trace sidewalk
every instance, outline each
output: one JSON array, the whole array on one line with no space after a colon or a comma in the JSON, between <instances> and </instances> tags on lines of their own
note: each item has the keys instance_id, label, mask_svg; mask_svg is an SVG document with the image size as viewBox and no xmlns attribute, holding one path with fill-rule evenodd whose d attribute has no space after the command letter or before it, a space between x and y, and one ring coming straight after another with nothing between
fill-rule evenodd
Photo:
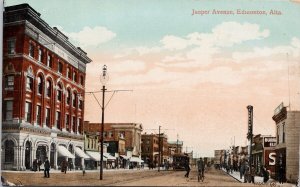
<instances>
[{"instance_id":1,"label":"sidewalk","mask_svg":"<svg viewBox=\"0 0 300 187\"><path fill-rule=\"evenodd\" d=\"M231 171L233 172L231 173L227 173L225 169L223 167L222 169L225 173L229 175L238 181L243 183L244 181L244 177L243 175L241 180L240 178L240 172ZM267 183L268 184L276 184L276 186L285 187L296 187L296 185L295 184L287 183L280 184L275 180L271 178L270 178ZM263 184L263 177L257 176L256 175L254 180L255 184Z\"/></svg>"}]
</instances>

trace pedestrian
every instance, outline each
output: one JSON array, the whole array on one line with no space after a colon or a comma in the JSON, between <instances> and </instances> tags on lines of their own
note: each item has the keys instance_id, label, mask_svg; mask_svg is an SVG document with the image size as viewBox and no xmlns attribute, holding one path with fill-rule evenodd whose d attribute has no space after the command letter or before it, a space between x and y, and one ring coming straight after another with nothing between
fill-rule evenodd
<instances>
[{"instance_id":1,"label":"pedestrian","mask_svg":"<svg viewBox=\"0 0 300 187\"><path fill-rule=\"evenodd\" d=\"M45 158L44 167L44 177L45 177L49 178L50 176L49 172L50 168L50 163L48 159L48 157Z\"/></svg>"},{"instance_id":2,"label":"pedestrian","mask_svg":"<svg viewBox=\"0 0 300 187\"><path fill-rule=\"evenodd\" d=\"M64 172L66 174L67 169L67 165L68 165L66 160L64 158L63 161L61 163L61 172Z\"/></svg>"},{"instance_id":3,"label":"pedestrian","mask_svg":"<svg viewBox=\"0 0 300 187\"><path fill-rule=\"evenodd\" d=\"M40 166L42 165L42 162L39 158L37 161L38 172L39 171L41 170Z\"/></svg>"},{"instance_id":4,"label":"pedestrian","mask_svg":"<svg viewBox=\"0 0 300 187\"><path fill-rule=\"evenodd\" d=\"M254 183L255 183L254 179L255 179L256 170L253 164L251 167L251 182Z\"/></svg>"},{"instance_id":5,"label":"pedestrian","mask_svg":"<svg viewBox=\"0 0 300 187\"><path fill-rule=\"evenodd\" d=\"M242 160L240 166L240 178L241 180L244 175L245 171L245 162L246 161Z\"/></svg>"},{"instance_id":6,"label":"pedestrian","mask_svg":"<svg viewBox=\"0 0 300 187\"><path fill-rule=\"evenodd\" d=\"M185 162L185 168L186 172L185 177L188 178L189 178L189 176L190 168L189 163L187 159Z\"/></svg>"},{"instance_id":7,"label":"pedestrian","mask_svg":"<svg viewBox=\"0 0 300 187\"><path fill-rule=\"evenodd\" d=\"M269 173L264 165L263 167L262 165L261 170L263 177L263 182L266 183L267 183L267 182L269 179Z\"/></svg>"},{"instance_id":8,"label":"pedestrian","mask_svg":"<svg viewBox=\"0 0 300 187\"><path fill-rule=\"evenodd\" d=\"M37 159L34 159L33 163L33 167L32 170L36 172L37 170Z\"/></svg>"},{"instance_id":9,"label":"pedestrian","mask_svg":"<svg viewBox=\"0 0 300 187\"><path fill-rule=\"evenodd\" d=\"M282 184L283 184L284 178L284 169L282 165L280 165L279 170L279 176L278 174L279 178L279 183Z\"/></svg>"},{"instance_id":10,"label":"pedestrian","mask_svg":"<svg viewBox=\"0 0 300 187\"><path fill-rule=\"evenodd\" d=\"M245 165L244 176L244 183L251 182L249 179L250 173L250 169L249 165L247 161L245 161Z\"/></svg>"}]
</instances>

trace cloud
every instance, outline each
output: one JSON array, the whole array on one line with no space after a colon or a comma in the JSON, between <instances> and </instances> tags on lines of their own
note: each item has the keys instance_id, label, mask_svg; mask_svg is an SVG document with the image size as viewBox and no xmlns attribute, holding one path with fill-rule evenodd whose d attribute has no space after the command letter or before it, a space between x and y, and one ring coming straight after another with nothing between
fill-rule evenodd
<instances>
[{"instance_id":1,"label":"cloud","mask_svg":"<svg viewBox=\"0 0 300 187\"><path fill-rule=\"evenodd\" d=\"M94 47L107 42L111 40L116 37L116 33L113 32L107 29L106 27L97 26L93 28L87 27L85 27L80 31L76 33L74 32L69 33L65 32L68 37L76 42L78 42L79 45L83 47L89 46L93 46Z\"/></svg>"},{"instance_id":2,"label":"cloud","mask_svg":"<svg viewBox=\"0 0 300 187\"><path fill-rule=\"evenodd\" d=\"M260 58L264 58L277 55L282 55L280 56L286 57L287 54L292 57L299 57L300 44L300 40L299 39L294 37L295 38L292 38L291 43L290 45L271 47L254 47L252 51L244 52L235 52L232 54L232 58L237 62L239 63L242 62L252 59Z\"/></svg>"},{"instance_id":3,"label":"cloud","mask_svg":"<svg viewBox=\"0 0 300 187\"><path fill-rule=\"evenodd\" d=\"M268 29L261 30L258 24L245 23L231 22L224 22L215 26L210 33L199 33L197 32L191 33L184 37L180 37L171 35L166 36L160 41L165 49L174 50L181 50L193 45L198 46L204 47L209 46L209 47L213 46L218 47L227 47L231 46L235 44L239 44L245 41L254 40L259 40L268 37L270 33Z\"/></svg>"},{"instance_id":4,"label":"cloud","mask_svg":"<svg viewBox=\"0 0 300 187\"><path fill-rule=\"evenodd\" d=\"M118 72L116 73L125 72L135 72L145 70L146 67L145 62L134 60L128 60L124 61L115 63L110 63L109 68L111 72Z\"/></svg>"}]
</instances>

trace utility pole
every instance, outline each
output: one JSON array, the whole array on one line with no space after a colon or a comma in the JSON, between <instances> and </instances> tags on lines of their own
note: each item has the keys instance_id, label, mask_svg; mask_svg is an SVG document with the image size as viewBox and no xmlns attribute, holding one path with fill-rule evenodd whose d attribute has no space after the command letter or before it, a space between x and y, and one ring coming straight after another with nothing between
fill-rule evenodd
<instances>
[{"instance_id":1,"label":"utility pole","mask_svg":"<svg viewBox=\"0 0 300 187\"><path fill-rule=\"evenodd\" d=\"M108 105L112 98L115 93L121 91L133 91L131 90L119 90L107 91L107 89L105 87L106 83L108 82L109 78L107 71L107 67L105 64L102 69L102 72L100 76L100 80L102 84L102 88L101 91L89 92L85 92L92 94L97 102L101 108L102 112L101 119L101 128L99 128L99 132L100 148L100 180L103 180L103 152L104 134L104 111L107 105ZM105 92L113 92L113 93L106 105L105 104ZM94 94L99 92L102 92L102 106Z\"/></svg>"},{"instance_id":2,"label":"utility pole","mask_svg":"<svg viewBox=\"0 0 300 187\"><path fill-rule=\"evenodd\" d=\"M249 149L249 161L250 169L250 173L252 173L252 166L251 168L252 162L252 149L253 133L253 106L249 105L247 106L248 112L248 132L247 137L250 142Z\"/></svg>"},{"instance_id":3,"label":"utility pole","mask_svg":"<svg viewBox=\"0 0 300 187\"><path fill-rule=\"evenodd\" d=\"M158 129L159 131L158 136L158 144L159 148L158 155L158 172L160 172L161 158L161 150L162 152L161 146L163 146L163 141L161 144L161 130L175 130L173 129L161 129L161 128L160 124ZM157 129L144 129L147 130L157 130Z\"/></svg>"}]
</instances>

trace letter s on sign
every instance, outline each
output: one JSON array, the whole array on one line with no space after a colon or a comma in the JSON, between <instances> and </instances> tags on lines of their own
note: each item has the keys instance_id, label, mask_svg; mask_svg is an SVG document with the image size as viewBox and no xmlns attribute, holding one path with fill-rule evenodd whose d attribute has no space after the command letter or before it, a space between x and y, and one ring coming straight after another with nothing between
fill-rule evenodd
<instances>
[{"instance_id":1,"label":"letter s on sign","mask_svg":"<svg viewBox=\"0 0 300 187\"><path fill-rule=\"evenodd\" d=\"M274 166L276 163L276 153L269 153L269 166Z\"/></svg>"}]
</instances>

